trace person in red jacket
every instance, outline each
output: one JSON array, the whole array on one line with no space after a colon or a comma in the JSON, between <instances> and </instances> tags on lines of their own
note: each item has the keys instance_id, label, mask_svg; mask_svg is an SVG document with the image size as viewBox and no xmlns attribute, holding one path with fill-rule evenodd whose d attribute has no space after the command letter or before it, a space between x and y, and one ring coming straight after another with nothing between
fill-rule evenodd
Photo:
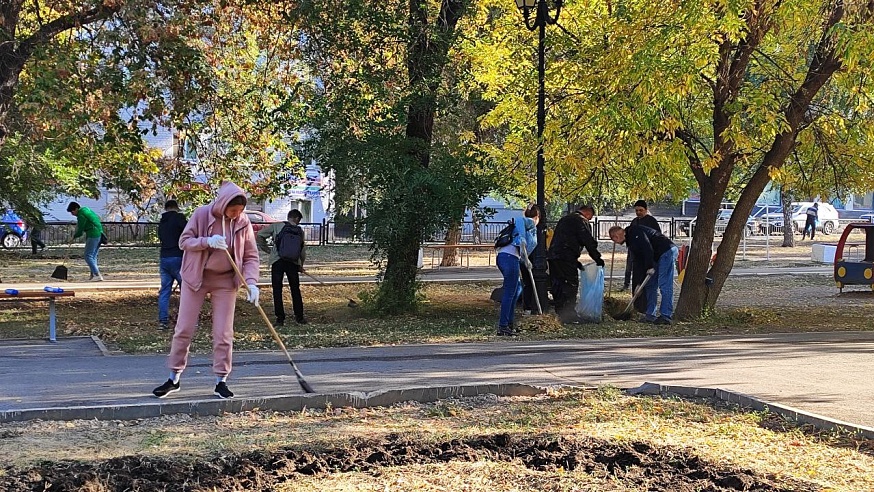
<instances>
[{"instance_id":1,"label":"person in red jacket","mask_svg":"<svg viewBox=\"0 0 874 492\"><path fill-rule=\"evenodd\" d=\"M166 382L152 391L159 399L179 390L181 374L186 367L190 345L206 295L210 293L212 310L213 370L216 376L215 395L221 398L231 398L235 395L227 388L226 380L232 368L233 328L236 295L241 284L228 257L229 252L245 278L248 290L247 301L258 304L259 296L257 285L260 260L251 223L243 211L247 202L244 191L235 184L227 182L221 186L215 201L196 210L183 231L178 246L184 252L181 269L182 282L179 311L168 362L172 374Z\"/></svg>"}]
</instances>

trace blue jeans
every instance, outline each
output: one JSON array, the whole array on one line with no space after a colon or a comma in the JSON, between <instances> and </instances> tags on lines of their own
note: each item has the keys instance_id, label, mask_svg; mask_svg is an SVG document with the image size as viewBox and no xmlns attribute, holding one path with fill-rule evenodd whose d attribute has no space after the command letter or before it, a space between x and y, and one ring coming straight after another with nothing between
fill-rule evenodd
<instances>
[{"instance_id":1,"label":"blue jeans","mask_svg":"<svg viewBox=\"0 0 874 492\"><path fill-rule=\"evenodd\" d=\"M85 261L89 268L92 276L95 277L100 275L99 269L97 265L98 255L101 237L91 238L86 237L85 244L84 257Z\"/></svg>"},{"instance_id":2,"label":"blue jeans","mask_svg":"<svg viewBox=\"0 0 874 492\"><path fill-rule=\"evenodd\" d=\"M158 296L158 314L159 322L164 323L169 322L169 306L173 283L174 279L180 286L182 282L180 273L182 261L182 257L168 257L160 259L160 271L161 285Z\"/></svg>"},{"instance_id":3,"label":"blue jeans","mask_svg":"<svg viewBox=\"0 0 874 492\"><path fill-rule=\"evenodd\" d=\"M503 276L503 296L501 302L499 322L499 330L502 328L512 328L515 311L515 307L522 292L522 287L520 281L520 258L507 253L498 253L496 260L497 265Z\"/></svg>"},{"instance_id":4,"label":"blue jeans","mask_svg":"<svg viewBox=\"0 0 874 492\"><path fill-rule=\"evenodd\" d=\"M647 311L646 315L648 319L653 319L660 315L665 318L672 319L673 311L673 290L675 274L675 265L678 255L678 248L674 245L671 249L663 253L654 267L655 272L646 287L647 299ZM661 293L661 305L658 304L658 293Z\"/></svg>"}]
</instances>

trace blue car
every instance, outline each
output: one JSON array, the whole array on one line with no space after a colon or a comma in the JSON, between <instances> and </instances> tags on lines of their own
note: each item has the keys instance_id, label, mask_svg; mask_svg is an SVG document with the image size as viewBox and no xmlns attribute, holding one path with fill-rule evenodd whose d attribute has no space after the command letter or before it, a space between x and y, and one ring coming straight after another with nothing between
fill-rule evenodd
<instances>
[{"instance_id":1,"label":"blue car","mask_svg":"<svg viewBox=\"0 0 874 492\"><path fill-rule=\"evenodd\" d=\"M0 245L6 249L13 249L21 245L27 238L27 227L25 221L13 211L7 209L0 219L1 228L0 226Z\"/></svg>"}]
</instances>

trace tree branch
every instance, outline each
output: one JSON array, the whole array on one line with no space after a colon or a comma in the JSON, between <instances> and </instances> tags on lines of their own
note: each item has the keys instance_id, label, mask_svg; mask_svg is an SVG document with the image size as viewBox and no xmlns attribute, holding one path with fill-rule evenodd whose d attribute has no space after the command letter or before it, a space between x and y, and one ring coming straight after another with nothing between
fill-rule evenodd
<instances>
[{"instance_id":1,"label":"tree branch","mask_svg":"<svg viewBox=\"0 0 874 492\"><path fill-rule=\"evenodd\" d=\"M17 50L19 55L23 58L28 58L35 48L40 45L45 43L61 32L107 18L120 11L121 6L121 2L113 2L108 5L103 3L93 8L86 10L69 14L58 18L48 23L43 25L34 33L23 41Z\"/></svg>"}]
</instances>

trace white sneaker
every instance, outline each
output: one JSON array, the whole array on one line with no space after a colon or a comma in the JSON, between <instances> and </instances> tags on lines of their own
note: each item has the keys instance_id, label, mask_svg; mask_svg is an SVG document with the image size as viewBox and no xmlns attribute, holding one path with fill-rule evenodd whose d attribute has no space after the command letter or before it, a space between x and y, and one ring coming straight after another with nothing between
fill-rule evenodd
<instances>
[{"instance_id":1,"label":"white sneaker","mask_svg":"<svg viewBox=\"0 0 874 492\"><path fill-rule=\"evenodd\" d=\"M103 275L99 275L91 278L90 280L94 282L100 282L104 281L104 278L101 276Z\"/></svg>"}]
</instances>

